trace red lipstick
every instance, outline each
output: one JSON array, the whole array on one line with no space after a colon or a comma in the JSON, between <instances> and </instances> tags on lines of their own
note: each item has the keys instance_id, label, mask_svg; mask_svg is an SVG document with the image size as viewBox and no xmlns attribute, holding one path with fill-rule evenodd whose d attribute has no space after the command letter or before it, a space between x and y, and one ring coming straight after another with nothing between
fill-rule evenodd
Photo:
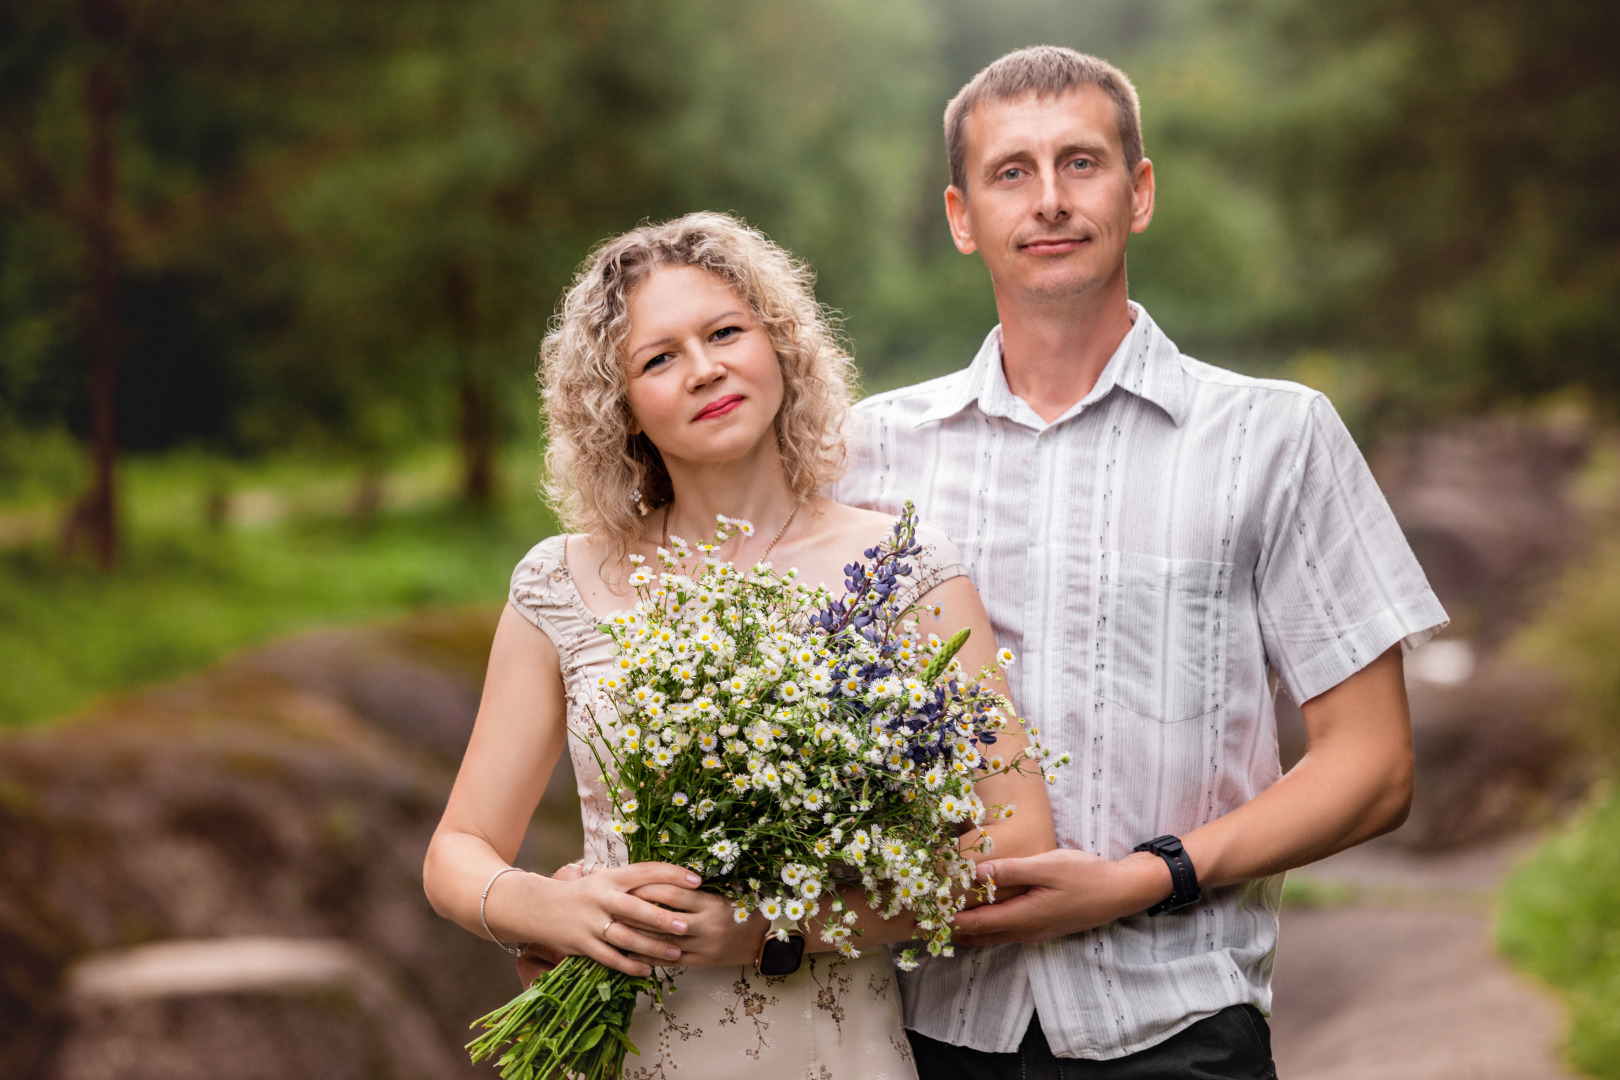
<instances>
[{"instance_id":1,"label":"red lipstick","mask_svg":"<svg viewBox=\"0 0 1620 1080\"><path fill-rule=\"evenodd\" d=\"M743 395L732 394L720 397L703 408L694 418L693 422L717 418L728 414L744 401Z\"/></svg>"}]
</instances>

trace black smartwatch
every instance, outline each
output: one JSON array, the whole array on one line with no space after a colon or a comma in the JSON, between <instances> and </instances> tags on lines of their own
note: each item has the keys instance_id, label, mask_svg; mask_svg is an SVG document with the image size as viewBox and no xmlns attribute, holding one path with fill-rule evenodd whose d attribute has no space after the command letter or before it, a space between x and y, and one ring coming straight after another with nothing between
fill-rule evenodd
<instances>
[{"instance_id":1,"label":"black smartwatch","mask_svg":"<svg viewBox=\"0 0 1620 1080\"><path fill-rule=\"evenodd\" d=\"M805 948L805 936L795 927L788 930L786 941L778 938L774 930L768 931L761 943L755 961L756 970L761 976L776 977L790 975L797 971L800 966Z\"/></svg>"},{"instance_id":2,"label":"black smartwatch","mask_svg":"<svg viewBox=\"0 0 1620 1080\"><path fill-rule=\"evenodd\" d=\"M1201 900L1201 893L1193 866L1178 837L1171 835L1164 835L1138 845L1133 850L1139 852L1149 852L1159 856L1166 862L1171 874L1173 888L1169 896L1146 910L1146 915L1155 916L1174 911L1196 904Z\"/></svg>"}]
</instances>

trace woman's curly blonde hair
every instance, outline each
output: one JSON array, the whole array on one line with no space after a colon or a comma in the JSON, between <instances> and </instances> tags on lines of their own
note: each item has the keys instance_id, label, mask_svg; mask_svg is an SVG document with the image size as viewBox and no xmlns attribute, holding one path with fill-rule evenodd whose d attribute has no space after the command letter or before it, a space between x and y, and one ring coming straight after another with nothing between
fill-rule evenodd
<instances>
[{"instance_id":1,"label":"woman's curly blonde hair","mask_svg":"<svg viewBox=\"0 0 1620 1080\"><path fill-rule=\"evenodd\" d=\"M620 563L642 531L641 516L672 501L671 482L660 455L644 434L633 434L627 391L628 297L635 288L660 266L693 266L707 271L737 290L766 331L781 364L785 394L775 423L786 481L801 505L840 474L846 460L841 428L854 393L855 365L813 293L813 271L759 232L731 215L701 211L659 224L645 225L601 244L588 256L562 301L540 350L543 416L548 435L544 492L566 528L605 538Z\"/></svg>"}]
</instances>

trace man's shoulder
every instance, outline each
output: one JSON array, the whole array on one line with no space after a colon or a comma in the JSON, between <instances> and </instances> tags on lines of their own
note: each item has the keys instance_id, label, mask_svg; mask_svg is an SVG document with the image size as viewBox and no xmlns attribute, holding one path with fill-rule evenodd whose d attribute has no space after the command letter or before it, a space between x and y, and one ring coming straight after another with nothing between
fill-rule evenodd
<instances>
[{"instance_id":1,"label":"man's shoulder","mask_svg":"<svg viewBox=\"0 0 1620 1080\"><path fill-rule=\"evenodd\" d=\"M1181 355L1179 359L1189 390L1190 411L1180 431L1195 439L1217 437L1236 423L1249 435L1250 459L1295 460L1313 446L1337 460L1361 453L1331 399L1324 392L1295 381L1247 375Z\"/></svg>"},{"instance_id":2,"label":"man's shoulder","mask_svg":"<svg viewBox=\"0 0 1620 1080\"><path fill-rule=\"evenodd\" d=\"M1288 380L1249 375L1202 361L1183 353L1178 358L1182 372L1187 378L1217 390L1239 395L1246 395L1282 401L1290 401L1305 405L1317 399L1327 400L1322 392L1300 383Z\"/></svg>"}]
</instances>

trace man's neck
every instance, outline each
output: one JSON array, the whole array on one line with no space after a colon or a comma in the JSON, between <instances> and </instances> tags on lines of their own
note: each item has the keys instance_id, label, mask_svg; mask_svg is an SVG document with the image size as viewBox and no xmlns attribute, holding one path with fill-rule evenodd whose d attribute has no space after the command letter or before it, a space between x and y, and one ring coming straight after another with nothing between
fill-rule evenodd
<instances>
[{"instance_id":1,"label":"man's neck","mask_svg":"<svg viewBox=\"0 0 1620 1080\"><path fill-rule=\"evenodd\" d=\"M1054 422L1091 392L1118 346L1132 328L1133 318L1122 272L1117 281L1094 294L1055 301L1010 297L997 290L997 304L1002 333L1003 367L1010 392L1027 403L1046 424Z\"/></svg>"}]
</instances>

